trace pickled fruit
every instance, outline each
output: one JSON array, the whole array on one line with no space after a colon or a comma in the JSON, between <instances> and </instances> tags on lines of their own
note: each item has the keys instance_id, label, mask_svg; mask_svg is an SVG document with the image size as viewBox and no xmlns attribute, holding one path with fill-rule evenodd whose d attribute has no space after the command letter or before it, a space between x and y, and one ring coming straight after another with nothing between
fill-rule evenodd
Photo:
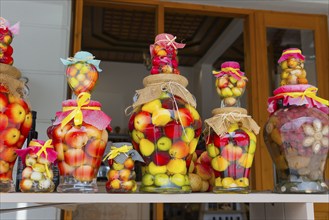
<instances>
[{"instance_id":1,"label":"pickled fruit","mask_svg":"<svg viewBox=\"0 0 329 220\"><path fill-rule=\"evenodd\" d=\"M19 30L19 22L12 26L11 27L8 21L2 17L0 17L0 63L6 64L9 65L13 65L14 60L13 60L12 56L13 52L13 49L10 45L12 42L14 35L18 34Z\"/></svg>"}]
</instances>

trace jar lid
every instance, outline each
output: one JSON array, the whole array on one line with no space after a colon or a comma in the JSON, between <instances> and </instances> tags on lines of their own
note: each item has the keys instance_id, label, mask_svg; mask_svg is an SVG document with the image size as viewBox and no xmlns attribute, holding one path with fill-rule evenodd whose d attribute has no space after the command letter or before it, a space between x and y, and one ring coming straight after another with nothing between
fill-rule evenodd
<instances>
[{"instance_id":1,"label":"jar lid","mask_svg":"<svg viewBox=\"0 0 329 220\"><path fill-rule=\"evenodd\" d=\"M149 75L143 79L143 85L146 86L150 85L151 84L161 83L168 82L175 82L180 84L185 87L188 85L188 80L184 76L176 74L165 74L161 73L159 74Z\"/></svg>"},{"instance_id":2,"label":"jar lid","mask_svg":"<svg viewBox=\"0 0 329 220\"><path fill-rule=\"evenodd\" d=\"M215 115L229 113L233 113L231 112L238 113L247 115L247 113L248 113L246 109L237 107L224 107L222 108L217 108L212 110L212 114Z\"/></svg>"},{"instance_id":3,"label":"jar lid","mask_svg":"<svg viewBox=\"0 0 329 220\"><path fill-rule=\"evenodd\" d=\"M12 77L16 79L20 79L21 77L21 73L16 67L6 64L0 63L0 74L6 74L11 76Z\"/></svg>"}]
</instances>

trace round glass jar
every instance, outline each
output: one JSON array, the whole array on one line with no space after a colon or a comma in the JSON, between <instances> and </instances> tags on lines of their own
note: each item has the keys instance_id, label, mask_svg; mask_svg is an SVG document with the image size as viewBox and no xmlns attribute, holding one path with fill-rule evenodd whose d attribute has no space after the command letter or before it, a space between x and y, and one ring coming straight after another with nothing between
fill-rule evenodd
<instances>
[{"instance_id":1,"label":"round glass jar","mask_svg":"<svg viewBox=\"0 0 329 220\"><path fill-rule=\"evenodd\" d=\"M244 93L246 86L247 79L244 75L244 72L240 71L240 67L239 63L231 61L227 61L229 62L224 62L221 66L221 70L217 72L212 71L216 78L215 84L216 86L216 90L221 99L221 107L240 107L240 98Z\"/></svg>"},{"instance_id":2,"label":"round glass jar","mask_svg":"<svg viewBox=\"0 0 329 220\"><path fill-rule=\"evenodd\" d=\"M186 89L187 83L187 79L182 76L174 74L157 74L144 78L144 89L138 91L138 98L133 105L134 111L129 120L129 130L134 148L138 151L145 161L142 171L142 181L140 191L147 192L170 193L190 193L191 189L187 174L186 157L195 151L200 136L202 131L202 122L200 116L195 108L195 101L192 95Z\"/></svg>"},{"instance_id":3,"label":"round glass jar","mask_svg":"<svg viewBox=\"0 0 329 220\"><path fill-rule=\"evenodd\" d=\"M16 150L17 154L23 158L22 160L24 165L24 168L22 172L22 179L19 185L21 192L33 192L37 193L44 192L53 192L55 189L55 185L53 181L54 176L53 169L53 164L57 158L57 154L53 147L51 139L46 142L39 140L33 140L29 143L29 147L21 150Z\"/></svg>"},{"instance_id":4,"label":"round glass jar","mask_svg":"<svg viewBox=\"0 0 329 220\"><path fill-rule=\"evenodd\" d=\"M12 177L13 168L17 157L16 150L22 148L25 141L32 126L32 113L27 101L28 90L21 78L21 74L19 70L12 66L0 63L0 192L11 192L15 189Z\"/></svg>"},{"instance_id":5,"label":"round glass jar","mask_svg":"<svg viewBox=\"0 0 329 220\"><path fill-rule=\"evenodd\" d=\"M215 172L215 181L213 189L213 192L218 193L229 193L233 192L242 193L246 193L250 192L249 183L249 176L253 161L256 148L256 135L259 131L259 126L247 115L247 111L242 108L227 107L223 108L214 109L212 118L205 120L206 125L205 136L206 147L208 154L211 158L211 165Z\"/></svg>"},{"instance_id":6,"label":"round glass jar","mask_svg":"<svg viewBox=\"0 0 329 220\"><path fill-rule=\"evenodd\" d=\"M298 97L295 98L285 94L294 91L293 93L304 91L308 88L313 88L308 85L292 85L281 87L274 91L275 97L269 100L270 105L269 110L271 114L265 126L263 134L265 142L270 153L275 166L276 175L275 192L282 193L327 193L328 187L324 181L324 172L329 146L329 121L327 113L328 109L312 100L307 96L303 97L303 102L298 101ZM326 110L326 113L320 110Z\"/></svg>"},{"instance_id":7,"label":"round glass jar","mask_svg":"<svg viewBox=\"0 0 329 220\"><path fill-rule=\"evenodd\" d=\"M95 101L89 100L91 94L87 93L82 93L78 96L77 101L73 100L67 100L63 102L63 111L56 114L56 119L50 132L54 147L57 153L58 166L60 174L60 183L57 188L57 192L97 192L98 190L96 179L99 167L100 167L108 139L108 134L106 129L109 125L111 119L103 112L101 110L101 104Z\"/></svg>"}]
</instances>

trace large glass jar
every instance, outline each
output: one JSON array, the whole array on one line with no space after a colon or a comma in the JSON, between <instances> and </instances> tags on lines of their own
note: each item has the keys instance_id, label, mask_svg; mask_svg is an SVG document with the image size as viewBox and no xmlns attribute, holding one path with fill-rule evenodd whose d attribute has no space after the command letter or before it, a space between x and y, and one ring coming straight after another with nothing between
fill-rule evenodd
<instances>
[{"instance_id":1,"label":"large glass jar","mask_svg":"<svg viewBox=\"0 0 329 220\"><path fill-rule=\"evenodd\" d=\"M57 153L58 165L60 173L60 183L56 190L59 192L97 192L98 190L96 178L108 140L108 134L106 129L110 123L111 118L101 111L101 105L99 102L90 100L90 93L80 93L77 98L77 100L67 100L62 103L63 111L56 114L56 119L53 124L54 125L49 132L52 139L54 147Z\"/></svg>"},{"instance_id":2,"label":"large glass jar","mask_svg":"<svg viewBox=\"0 0 329 220\"><path fill-rule=\"evenodd\" d=\"M27 102L27 98L28 92L27 88L22 80L20 80L21 74L19 70L12 66L0 63L0 192L12 192L15 188L12 179L13 168L17 157L16 150L22 148L23 145L32 125L32 115L31 110Z\"/></svg>"},{"instance_id":3,"label":"large glass jar","mask_svg":"<svg viewBox=\"0 0 329 220\"><path fill-rule=\"evenodd\" d=\"M327 193L328 187L324 181L324 170L328 153L329 145L329 129L328 108L320 102L328 104L328 101L320 99L315 96L316 88L309 85L290 85L280 87L274 91L274 97L269 98L269 111L271 114L264 128L264 139L276 168L276 177L275 192L282 193Z\"/></svg>"},{"instance_id":4,"label":"large glass jar","mask_svg":"<svg viewBox=\"0 0 329 220\"><path fill-rule=\"evenodd\" d=\"M260 128L252 118L248 115L246 110L242 108L230 107L225 107L212 110L213 117L205 120L206 127L205 132L205 137L206 147L208 154L211 158L211 165L215 172L215 177L216 177L213 189L213 192L218 193L234 192L241 193L247 193L250 191L249 176L253 161L256 148L256 136L258 133Z\"/></svg>"},{"instance_id":5,"label":"large glass jar","mask_svg":"<svg viewBox=\"0 0 329 220\"><path fill-rule=\"evenodd\" d=\"M45 142L40 140L32 140L29 144L28 148L16 150L17 154L21 157L24 165L24 168L22 172L22 179L20 182L19 187L22 192L53 192L55 188L55 185L53 181L54 176L53 169L53 165L57 158L57 152L53 149L52 140L49 140Z\"/></svg>"},{"instance_id":6,"label":"large glass jar","mask_svg":"<svg viewBox=\"0 0 329 220\"><path fill-rule=\"evenodd\" d=\"M202 122L200 116L195 108L196 103L192 95L186 89L188 82L185 77L175 74L158 74L145 77L143 81L145 88L137 91L138 98L133 105L134 111L129 120L129 129L133 145L143 158L145 162L142 171L142 181L140 191L147 192L172 193L187 193L192 191L188 179L186 161L187 156L195 151L202 129Z\"/></svg>"}]
</instances>

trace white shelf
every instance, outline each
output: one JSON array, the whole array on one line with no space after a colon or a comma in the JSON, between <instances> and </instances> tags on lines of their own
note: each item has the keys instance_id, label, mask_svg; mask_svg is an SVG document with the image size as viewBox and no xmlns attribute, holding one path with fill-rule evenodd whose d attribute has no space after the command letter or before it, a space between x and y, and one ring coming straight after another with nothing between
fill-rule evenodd
<instances>
[{"instance_id":1,"label":"white shelf","mask_svg":"<svg viewBox=\"0 0 329 220\"><path fill-rule=\"evenodd\" d=\"M225 194L203 193L177 194L154 194L142 193L120 194L98 193L89 194L69 193L0 193L0 199L1 203L27 203L94 203L329 203L329 194L280 194L261 192L260 193L240 194Z\"/></svg>"}]
</instances>

